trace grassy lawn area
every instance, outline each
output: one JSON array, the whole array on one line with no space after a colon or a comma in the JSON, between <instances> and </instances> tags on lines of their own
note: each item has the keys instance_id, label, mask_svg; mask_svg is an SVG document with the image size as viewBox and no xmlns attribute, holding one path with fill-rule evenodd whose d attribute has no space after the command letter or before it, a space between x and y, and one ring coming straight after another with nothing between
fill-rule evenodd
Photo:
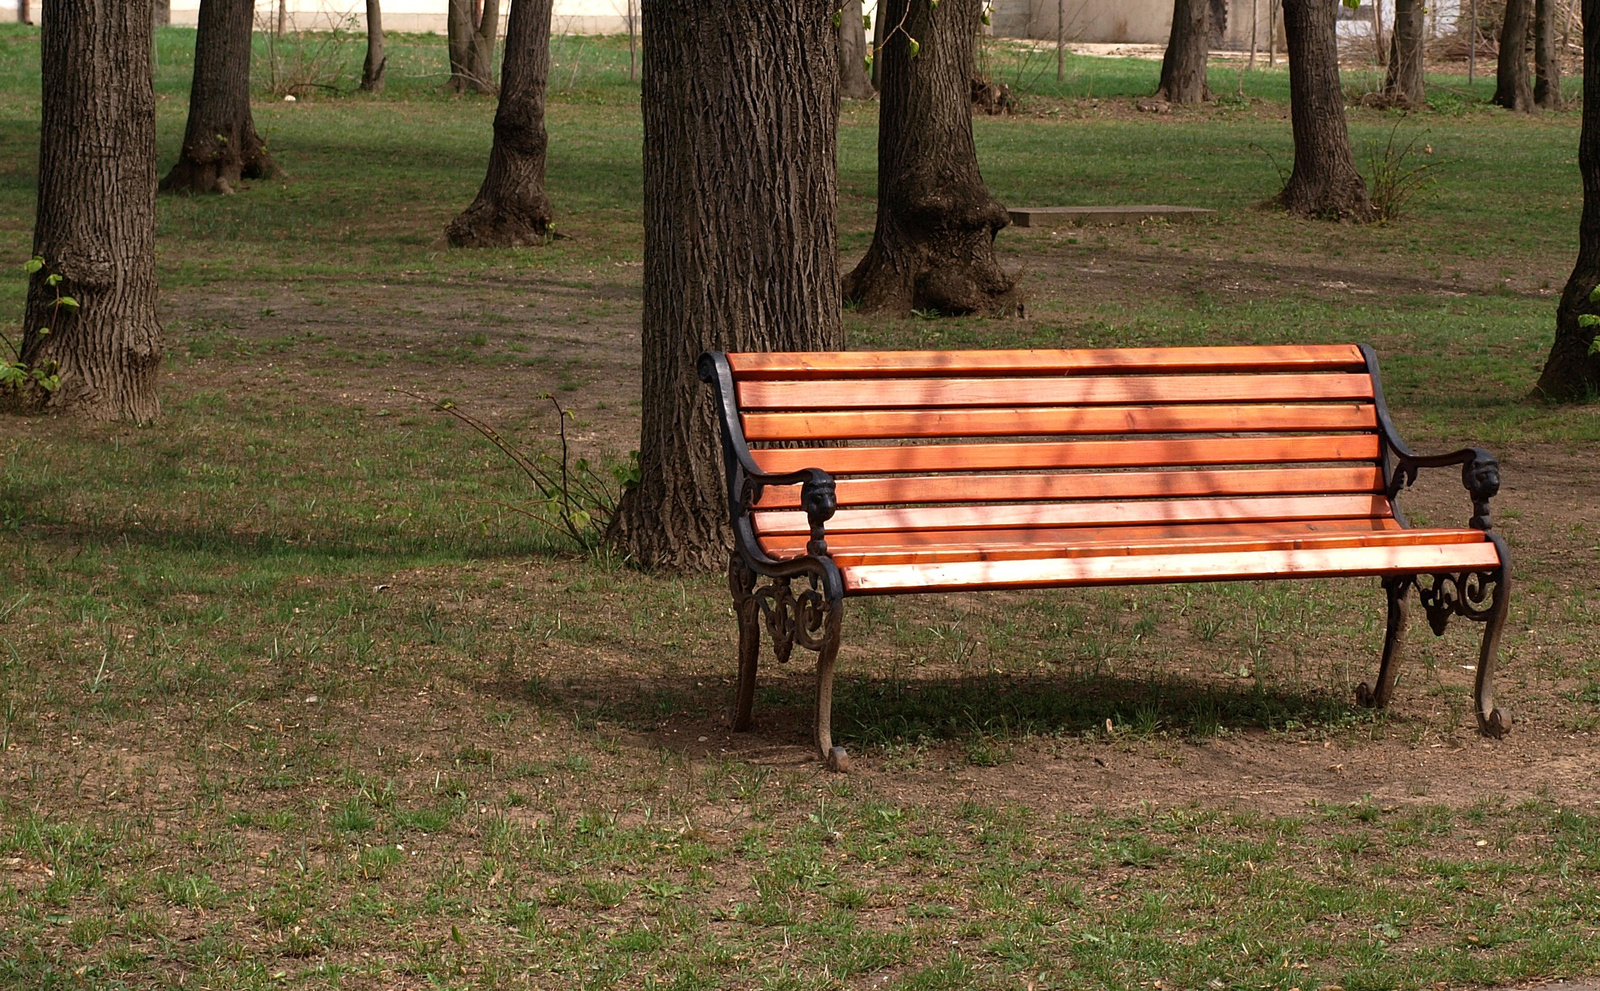
<instances>
[{"instance_id":1,"label":"grassy lawn area","mask_svg":"<svg viewBox=\"0 0 1600 991\"><path fill-rule=\"evenodd\" d=\"M1476 737L1469 699L1478 628L1459 623L1438 640L1415 615L1394 708L1378 715L1353 705L1353 686L1377 671L1384 601L1375 581L1285 582L851 601L834 720L856 770L828 776L808 751L809 658L764 666L755 733L729 733L736 629L722 577L651 575L538 530L509 508L531 498L515 469L468 430L407 394L453 398L535 452L555 449L550 393L571 411L574 449L601 464L624 464L637 439L641 242L640 119L623 39L558 39L551 79L549 184L563 238L541 250L456 251L441 233L482 181L494 102L444 96L440 39L390 36L390 91L380 99L309 86L289 103L270 84L354 87L360 44L258 52L256 121L288 177L226 197L159 202L164 419L149 429L8 416L0 447L0 986L24 988L1273 988L1460 988L1600 974L1600 460L1600 407L1529 403L1576 247L1578 111L1517 117L1482 105L1489 83L1436 73L1426 113L1351 109L1351 133L1364 168L1395 134L1435 169L1433 185L1396 224L1360 228L1295 221L1263 209L1291 155L1286 72L1213 67L1214 105L1157 115L1138 112L1157 63L1073 56L1062 88L1019 49L993 48L997 76L1029 83L1020 114L975 122L985 179L1008 205L1168 202L1219 210L1198 224L1000 233L999 251L1030 291L1027 319L885 320L845 314L851 347L977 347L1365 341L1379 349L1398 425L1420 450L1484 443L1502 457L1506 486L1494 509L1518 569L1498 693L1517 727L1499 743ZM37 31L0 25L0 261L0 316L19 327L36 192ZM841 263L852 266L871 239L877 106L848 104L840 121ZM163 169L177 158L194 33L165 29L158 45L158 142ZM1447 524L1470 514L1457 482L1444 476L1407 495L1412 521Z\"/></svg>"}]
</instances>

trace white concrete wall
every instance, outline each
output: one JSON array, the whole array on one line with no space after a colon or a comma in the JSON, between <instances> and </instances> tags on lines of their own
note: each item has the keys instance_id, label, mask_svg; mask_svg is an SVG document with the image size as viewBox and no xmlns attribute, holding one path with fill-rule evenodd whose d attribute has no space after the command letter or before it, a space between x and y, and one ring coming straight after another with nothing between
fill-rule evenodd
<instances>
[{"instance_id":1,"label":"white concrete wall","mask_svg":"<svg viewBox=\"0 0 1600 991\"><path fill-rule=\"evenodd\" d=\"M1064 20L1067 42L1165 44L1171 29L1172 0L993 0L993 32L996 36L1053 40L1056 36L1058 19ZM1267 50L1272 0L1228 0L1228 20L1221 44L1225 48L1247 50L1251 45L1253 13L1255 22L1254 34L1258 50ZM1371 38L1373 3L1381 3L1385 33L1392 29L1394 0L1364 0L1356 11L1340 5L1339 33L1342 39ZM1431 35L1442 35L1453 31L1459 9L1467 0L1436 0L1430 4L1426 24ZM1281 11L1276 18L1278 51L1283 51Z\"/></svg>"},{"instance_id":2,"label":"white concrete wall","mask_svg":"<svg viewBox=\"0 0 1600 991\"><path fill-rule=\"evenodd\" d=\"M998 37L1055 39L1059 9L1064 11L1066 41L1164 44L1170 31L1172 0L993 0L992 33ZM626 34L629 0L554 0L553 31L559 34ZM365 29L365 0L287 0L288 18L295 29L324 30L337 26ZM444 33L448 0L383 0L383 19L388 31ZM1222 47L1242 50L1251 47L1251 16L1254 11L1256 47L1267 50L1270 0L1229 0L1229 17ZM1371 37L1373 3L1380 3L1385 31L1392 29L1394 0L1364 0L1357 11L1340 6L1339 36L1348 40ZM1467 0L1436 0L1428 5L1427 27L1431 35L1449 34ZM200 0L172 0L172 18L175 25L194 25ZM258 17L264 25L276 22L277 0L257 0ZM14 0L0 0L0 20L15 21L17 8ZM876 0L866 0L865 11L875 16ZM1281 16L1277 17L1278 49L1282 51ZM31 0L35 22L43 0ZM510 0L502 0L501 31Z\"/></svg>"},{"instance_id":3,"label":"white concrete wall","mask_svg":"<svg viewBox=\"0 0 1600 991\"><path fill-rule=\"evenodd\" d=\"M557 34L626 34L629 0L555 0L552 27ZM302 30L325 30L339 26L365 30L365 0L286 0L288 19L294 28ZM444 33L448 0L382 0L384 27L391 31ZM198 14L199 0L171 0L172 24L193 27ZM275 24L278 7L277 0L256 0L258 22ZM17 8L14 0L0 0L0 20L15 22ZM500 0L500 26L503 33L510 0ZM42 0L31 0L30 7L36 24Z\"/></svg>"}]
</instances>

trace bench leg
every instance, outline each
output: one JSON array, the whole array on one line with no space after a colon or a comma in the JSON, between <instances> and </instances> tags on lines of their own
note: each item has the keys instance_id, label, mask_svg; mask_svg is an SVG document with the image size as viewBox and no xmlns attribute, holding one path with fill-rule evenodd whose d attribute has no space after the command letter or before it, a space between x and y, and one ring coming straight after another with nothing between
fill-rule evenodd
<instances>
[{"instance_id":1,"label":"bench leg","mask_svg":"<svg viewBox=\"0 0 1600 991\"><path fill-rule=\"evenodd\" d=\"M1512 721L1510 715L1494 705L1493 677L1499 651L1500 640L1509 607L1509 576L1502 573L1495 592L1495 602L1487 619L1476 674L1474 694L1479 730L1484 735L1499 739L1509 734Z\"/></svg>"},{"instance_id":2,"label":"bench leg","mask_svg":"<svg viewBox=\"0 0 1600 991\"><path fill-rule=\"evenodd\" d=\"M1413 580L1412 576L1394 576L1382 580L1387 599L1387 613L1386 632L1380 668L1375 688L1363 681L1356 689L1357 704L1371 708L1385 708L1391 698L1403 651L1403 641L1409 617L1408 597Z\"/></svg>"},{"instance_id":3,"label":"bench leg","mask_svg":"<svg viewBox=\"0 0 1600 991\"><path fill-rule=\"evenodd\" d=\"M818 655L815 737L820 755L831 771L844 772L849 770L849 759L844 747L833 746L831 734L831 714L834 674L841 636L842 604L835 604L828 612L824 620L823 639Z\"/></svg>"},{"instance_id":4,"label":"bench leg","mask_svg":"<svg viewBox=\"0 0 1600 991\"><path fill-rule=\"evenodd\" d=\"M755 575L743 564L736 551L730 560L729 581L739 628L739 668L737 693L731 722L733 731L742 732L751 729L753 706L760 649L761 613L759 603L754 595Z\"/></svg>"},{"instance_id":5,"label":"bench leg","mask_svg":"<svg viewBox=\"0 0 1600 991\"><path fill-rule=\"evenodd\" d=\"M1500 547L1503 564L1497 571L1433 574L1429 586L1418 582L1419 595L1435 635L1442 635L1451 617L1457 615L1485 624L1474 686L1474 700L1479 731L1487 737L1502 738L1509 733L1512 723L1511 715L1494 704L1493 680L1501 637L1509 609L1510 571L1508 554L1497 537L1491 537Z\"/></svg>"},{"instance_id":6,"label":"bench leg","mask_svg":"<svg viewBox=\"0 0 1600 991\"><path fill-rule=\"evenodd\" d=\"M757 586L758 579L735 551L729 566L729 584L739 625L739 681L731 721L734 731L750 730L761 643L761 626L766 624L778 662L787 664L796 643L818 653L815 735L822 758L833 771L848 771L849 761L845 749L833 745L831 737L831 715L834 672L841 639L842 602L831 602L814 586L796 593L790 578L778 578Z\"/></svg>"}]
</instances>

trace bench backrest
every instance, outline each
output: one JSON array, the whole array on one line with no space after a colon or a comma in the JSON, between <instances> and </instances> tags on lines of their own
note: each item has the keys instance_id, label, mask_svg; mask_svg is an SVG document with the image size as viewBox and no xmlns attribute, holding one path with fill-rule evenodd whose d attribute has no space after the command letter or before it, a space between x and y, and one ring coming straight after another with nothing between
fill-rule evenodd
<instances>
[{"instance_id":1,"label":"bench backrest","mask_svg":"<svg viewBox=\"0 0 1600 991\"><path fill-rule=\"evenodd\" d=\"M757 465L773 473L817 466L836 476L839 510L828 531L1326 519L1389 518L1378 426L1381 400L1367 354L1355 345L1081 350L728 354L740 423ZM805 533L797 486L766 488L755 507L760 533Z\"/></svg>"}]
</instances>

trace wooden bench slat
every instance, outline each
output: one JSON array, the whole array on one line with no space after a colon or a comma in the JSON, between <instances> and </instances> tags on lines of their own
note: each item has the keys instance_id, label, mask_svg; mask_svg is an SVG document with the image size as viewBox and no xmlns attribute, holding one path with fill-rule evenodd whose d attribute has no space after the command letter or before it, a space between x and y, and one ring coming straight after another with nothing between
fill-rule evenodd
<instances>
[{"instance_id":1,"label":"wooden bench slat","mask_svg":"<svg viewBox=\"0 0 1600 991\"><path fill-rule=\"evenodd\" d=\"M1440 531L1352 529L1337 530L1327 520L1321 529L1258 526L1255 533L1205 533L1225 525L1164 529L1188 532L1161 535L1162 528L1130 527L1101 530L1086 528L986 531L941 531L930 533L853 535L829 545L834 560L842 567L865 564L944 563L965 561L1207 552L1476 543L1484 539L1476 530ZM791 536L762 541L764 547L777 557L792 557L804 554L804 540ZM913 537L938 538L919 541Z\"/></svg>"},{"instance_id":2,"label":"wooden bench slat","mask_svg":"<svg viewBox=\"0 0 1600 991\"><path fill-rule=\"evenodd\" d=\"M1097 473L1007 474L979 476L922 476L840 479L835 490L839 507L931 503L1048 501L1170 497L1320 494L1378 492L1383 490L1382 472L1376 465L1344 465L1332 467L1131 471ZM775 486L764 489L755 509L797 508L800 504L800 486Z\"/></svg>"},{"instance_id":3,"label":"wooden bench slat","mask_svg":"<svg viewBox=\"0 0 1600 991\"><path fill-rule=\"evenodd\" d=\"M1049 468L1100 468L1355 461L1372 461L1378 457L1379 445L1375 434L1229 438L1098 440L1060 442L915 445L771 449L751 452L761 469L778 474L816 466L836 475L905 473L935 471L1017 470Z\"/></svg>"},{"instance_id":4,"label":"wooden bench slat","mask_svg":"<svg viewBox=\"0 0 1600 991\"><path fill-rule=\"evenodd\" d=\"M827 524L827 533L998 528L1052 526L1076 526L1223 520L1267 520L1381 518L1390 514L1389 500L1381 494L1237 498L1080 503L1039 503L977 506L922 506L881 509L840 509ZM807 517L802 511L758 511L753 517L758 535L808 534Z\"/></svg>"},{"instance_id":5,"label":"wooden bench slat","mask_svg":"<svg viewBox=\"0 0 1600 991\"><path fill-rule=\"evenodd\" d=\"M1373 397L1371 377L1363 374L1303 374L1128 376L1098 376L1039 378L1012 377L917 379L890 379L867 384L849 379L746 381L736 385L740 410L828 410L897 408L974 407L1008 408L1036 406L1116 405L1156 403L1217 403L1369 400Z\"/></svg>"},{"instance_id":6,"label":"wooden bench slat","mask_svg":"<svg viewBox=\"0 0 1600 991\"><path fill-rule=\"evenodd\" d=\"M863 439L1141 433L1314 431L1353 431L1377 429L1376 412L1372 404L1336 404L1218 405L1049 407L1019 409L820 411L745 414L742 419L747 440L753 441L813 440L819 437L842 440Z\"/></svg>"},{"instance_id":7,"label":"wooden bench slat","mask_svg":"<svg viewBox=\"0 0 1600 991\"><path fill-rule=\"evenodd\" d=\"M729 353L728 362L738 381L766 378L919 377L980 374L991 371L1007 374L1066 374L1088 370L1112 370L1129 373L1232 371L1364 370L1364 361L1358 347L1350 345L1277 345L1122 349L844 352L778 353Z\"/></svg>"},{"instance_id":8,"label":"wooden bench slat","mask_svg":"<svg viewBox=\"0 0 1600 991\"><path fill-rule=\"evenodd\" d=\"M1411 546L1168 554L963 562L932 564L860 565L841 569L847 594L944 591L980 587L988 589L1230 580L1281 577L1320 577L1422 573L1499 568L1498 550L1484 539L1476 543Z\"/></svg>"},{"instance_id":9,"label":"wooden bench slat","mask_svg":"<svg viewBox=\"0 0 1600 991\"><path fill-rule=\"evenodd\" d=\"M902 533L863 532L829 535L830 550L849 551L885 547L949 547L1002 545L1010 542L1023 543L1031 540L1089 545L1157 541L1276 537L1303 537L1330 534L1365 534L1407 531L1393 518L1359 518L1330 520L1252 521L1211 521L1200 523L1171 523L1139 525L1053 527L998 530L925 530ZM804 548L806 541L801 535L760 535L763 548Z\"/></svg>"}]
</instances>

